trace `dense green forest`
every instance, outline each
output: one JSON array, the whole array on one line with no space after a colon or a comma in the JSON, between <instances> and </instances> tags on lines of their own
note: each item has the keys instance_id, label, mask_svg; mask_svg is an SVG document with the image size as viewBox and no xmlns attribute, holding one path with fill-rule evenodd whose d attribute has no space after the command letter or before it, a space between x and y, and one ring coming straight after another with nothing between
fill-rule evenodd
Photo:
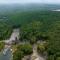
<instances>
[{"instance_id":1,"label":"dense green forest","mask_svg":"<svg viewBox=\"0 0 60 60\"><path fill-rule=\"evenodd\" d=\"M5 43L4 42L0 42L0 51L3 50Z\"/></svg>"},{"instance_id":2,"label":"dense green forest","mask_svg":"<svg viewBox=\"0 0 60 60\"><path fill-rule=\"evenodd\" d=\"M22 59L24 56L32 54L33 51L32 46L33 45L27 44L22 44L24 45L19 45L15 46L14 50L16 48L15 52L13 54L13 60L22 60Z\"/></svg>"},{"instance_id":3,"label":"dense green forest","mask_svg":"<svg viewBox=\"0 0 60 60\"><path fill-rule=\"evenodd\" d=\"M57 21L53 24L52 25L48 32L49 40L48 41L49 43L47 51L48 51L49 59L47 60L60 60L60 21Z\"/></svg>"},{"instance_id":4,"label":"dense green forest","mask_svg":"<svg viewBox=\"0 0 60 60\"><path fill-rule=\"evenodd\" d=\"M5 23L1 22L0 23L0 40L4 40L10 37L10 35L12 31L11 27Z\"/></svg>"},{"instance_id":5,"label":"dense green forest","mask_svg":"<svg viewBox=\"0 0 60 60\"><path fill-rule=\"evenodd\" d=\"M48 44L45 48L47 49L45 49L48 54L48 60L59 60L60 58L60 12L48 11L30 11L28 12L20 12L12 13L8 13L4 15L0 15L0 40L2 40L7 39L10 35L14 27L15 28L20 28L20 32L21 32L20 36L20 40L23 41L27 41L31 43L31 44L35 43L40 40L46 41ZM20 55L18 55L19 54L18 53L24 54L23 53L23 50L22 53L20 51L19 53L20 50L19 48L19 51L17 53L14 54L18 54L16 55L19 56L23 57ZM32 52L32 48L30 47L31 48L25 47L29 49L27 50L30 52ZM16 60L20 58L15 58L17 59L13 59ZM31 51L28 50L31 49ZM29 54L28 52L27 54Z\"/></svg>"}]
</instances>

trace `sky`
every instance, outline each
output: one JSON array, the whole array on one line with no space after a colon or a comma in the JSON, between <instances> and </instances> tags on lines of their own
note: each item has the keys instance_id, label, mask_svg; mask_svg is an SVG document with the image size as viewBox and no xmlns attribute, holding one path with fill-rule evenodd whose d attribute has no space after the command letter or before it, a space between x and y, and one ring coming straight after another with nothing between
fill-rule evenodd
<instances>
[{"instance_id":1,"label":"sky","mask_svg":"<svg viewBox=\"0 0 60 60\"><path fill-rule=\"evenodd\" d=\"M21 4L30 3L45 3L56 4L60 4L60 0L0 0L0 4L4 4L17 3L23 3Z\"/></svg>"}]
</instances>

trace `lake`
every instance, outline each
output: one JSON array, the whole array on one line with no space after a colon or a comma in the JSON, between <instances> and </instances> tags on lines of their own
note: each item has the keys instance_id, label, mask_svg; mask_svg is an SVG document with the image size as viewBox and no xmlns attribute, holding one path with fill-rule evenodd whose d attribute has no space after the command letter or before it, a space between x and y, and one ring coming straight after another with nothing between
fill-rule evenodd
<instances>
[{"instance_id":1,"label":"lake","mask_svg":"<svg viewBox=\"0 0 60 60\"><path fill-rule=\"evenodd\" d=\"M11 50L9 50L11 49L7 50L6 54L4 55L2 51L0 54L0 60L12 60L13 59Z\"/></svg>"},{"instance_id":2,"label":"lake","mask_svg":"<svg viewBox=\"0 0 60 60\"><path fill-rule=\"evenodd\" d=\"M55 9L57 10L51 10L54 11L58 11L59 13L60 9Z\"/></svg>"}]
</instances>

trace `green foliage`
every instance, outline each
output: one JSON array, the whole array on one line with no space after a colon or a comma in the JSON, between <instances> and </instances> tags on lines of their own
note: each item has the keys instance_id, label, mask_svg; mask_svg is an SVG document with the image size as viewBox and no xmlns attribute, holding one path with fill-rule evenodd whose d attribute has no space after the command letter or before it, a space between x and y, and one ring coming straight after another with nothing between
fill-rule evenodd
<instances>
[{"instance_id":1,"label":"green foliage","mask_svg":"<svg viewBox=\"0 0 60 60\"><path fill-rule=\"evenodd\" d=\"M5 44L2 42L0 42L0 51L3 49Z\"/></svg>"},{"instance_id":2,"label":"green foliage","mask_svg":"<svg viewBox=\"0 0 60 60\"><path fill-rule=\"evenodd\" d=\"M37 52L40 54L44 54L44 52L46 52L48 44L46 43L41 43L37 45Z\"/></svg>"},{"instance_id":3,"label":"green foliage","mask_svg":"<svg viewBox=\"0 0 60 60\"><path fill-rule=\"evenodd\" d=\"M19 12L14 13L6 14L2 16L7 16L7 19L9 20L5 20L5 18L3 22L3 20L0 20L0 40L5 39L9 37L13 28L19 27L21 29L20 33L21 31L20 38L21 36L20 40L21 40L25 41L23 40L28 41L32 43L36 43L37 40L47 40L48 42L48 47L47 51L49 56L49 60L53 60L57 57L58 57L58 51L60 54L60 12L48 11L36 11L32 12L34 11L30 11L28 12L21 12L17 13ZM42 48L42 51L44 51L44 48ZM29 50L29 49L25 51L25 49L24 50L25 52ZM25 53L20 53L23 54ZM28 47L24 47L26 48ZM16 54L18 54L17 52ZM18 56L20 56L19 54ZM58 59L60 58L56 58Z\"/></svg>"},{"instance_id":4,"label":"green foliage","mask_svg":"<svg viewBox=\"0 0 60 60\"><path fill-rule=\"evenodd\" d=\"M60 56L59 58L58 56L56 60L60 60Z\"/></svg>"},{"instance_id":5,"label":"green foliage","mask_svg":"<svg viewBox=\"0 0 60 60\"><path fill-rule=\"evenodd\" d=\"M29 55L33 52L32 47L30 44L26 44L22 45L18 45L17 48L17 49L13 54L14 58L13 56L13 60L21 60L23 56L24 58L25 55Z\"/></svg>"},{"instance_id":6,"label":"green foliage","mask_svg":"<svg viewBox=\"0 0 60 60\"><path fill-rule=\"evenodd\" d=\"M45 47L40 45L38 45L38 49L37 47L39 53L43 53L45 51Z\"/></svg>"},{"instance_id":7,"label":"green foliage","mask_svg":"<svg viewBox=\"0 0 60 60\"><path fill-rule=\"evenodd\" d=\"M50 38L48 41L49 41L48 49L47 52L48 50L48 55L52 55L56 57L55 58L59 56L60 57L60 56L59 54L58 56L58 52L60 54L60 25L60 21L56 21L53 25L52 23L52 27L49 29L48 34Z\"/></svg>"},{"instance_id":8,"label":"green foliage","mask_svg":"<svg viewBox=\"0 0 60 60\"><path fill-rule=\"evenodd\" d=\"M54 56L52 55L48 56L48 59L46 60L54 60Z\"/></svg>"},{"instance_id":9,"label":"green foliage","mask_svg":"<svg viewBox=\"0 0 60 60\"><path fill-rule=\"evenodd\" d=\"M24 56L22 51L17 50L13 55L13 60L21 60L23 56Z\"/></svg>"},{"instance_id":10,"label":"green foliage","mask_svg":"<svg viewBox=\"0 0 60 60\"><path fill-rule=\"evenodd\" d=\"M1 22L0 23L0 40L4 40L10 37L12 30L11 26L6 24L7 23Z\"/></svg>"},{"instance_id":11,"label":"green foliage","mask_svg":"<svg viewBox=\"0 0 60 60\"><path fill-rule=\"evenodd\" d=\"M2 15L0 13L1 19L0 19L0 27L1 25L4 25L4 27L3 28L0 28L1 31L3 31L0 33L0 40L5 39L10 36L11 33L11 31L13 28L17 28L18 27L24 26L26 23L28 25L30 24L30 26L27 26L30 27L31 25L34 25L30 29L29 28L26 28L26 29L29 29L29 33L31 31L32 28L34 29L37 30L37 29L42 28L39 30L40 32L44 32L44 33L47 32L49 28L51 27L51 24L53 24L53 22L55 22L55 21L59 21L60 18L60 12L52 12L52 11L28 11L28 12L19 12L19 13L17 12L14 13L12 12L12 13L2 14ZM41 21L41 23L43 26L42 27L39 27L39 25ZM32 21L40 21L40 22L33 22L33 24L31 24ZM13 28L11 28L11 25ZM28 33L25 33L24 35ZM37 31L35 32L36 33L36 32L39 32ZM4 17L6 17L5 19ZM30 35L34 33L32 33ZM34 27L34 26L36 26ZM27 37L29 37L27 36ZM3 38L3 37L5 37ZM2 20L1 19L2 19ZM28 23L28 24L27 23ZM36 24L35 24L36 23ZM6 25L6 26L5 25ZM25 28L25 27L24 28ZM2 30L1 30L2 29ZM25 38L26 38L26 37Z\"/></svg>"},{"instance_id":12,"label":"green foliage","mask_svg":"<svg viewBox=\"0 0 60 60\"><path fill-rule=\"evenodd\" d=\"M23 40L27 39L26 40L31 42L32 44L36 42L37 38L37 34L39 33L41 28L42 28L42 23L39 21L33 21L35 22L31 22L31 23L24 26L22 26L21 31L22 32L21 35L21 39Z\"/></svg>"},{"instance_id":13,"label":"green foliage","mask_svg":"<svg viewBox=\"0 0 60 60\"><path fill-rule=\"evenodd\" d=\"M36 37L34 36L32 36L30 42L32 44L36 43L37 41L36 42Z\"/></svg>"},{"instance_id":14,"label":"green foliage","mask_svg":"<svg viewBox=\"0 0 60 60\"><path fill-rule=\"evenodd\" d=\"M32 53L32 46L29 44L25 44L20 46L20 50L24 52L24 55L27 55ZM19 49L19 45L17 48Z\"/></svg>"}]
</instances>

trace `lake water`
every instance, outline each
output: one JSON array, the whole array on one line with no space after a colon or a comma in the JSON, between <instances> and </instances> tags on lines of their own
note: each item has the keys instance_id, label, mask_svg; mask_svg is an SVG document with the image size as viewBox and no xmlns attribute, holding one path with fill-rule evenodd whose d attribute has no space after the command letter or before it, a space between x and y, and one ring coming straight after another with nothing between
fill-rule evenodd
<instances>
[{"instance_id":1,"label":"lake water","mask_svg":"<svg viewBox=\"0 0 60 60\"><path fill-rule=\"evenodd\" d=\"M9 50L11 49L7 50L6 54L4 55L2 51L0 54L0 60L12 60L13 56L12 58L12 52Z\"/></svg>"},{"instance_id":2,"label":"lake water","mask_svg":"<svg viewBox=\"0 0 60 60\"><path fill-rule=\"evenodd\" d=\"M60 9L55 9L57 10L51 10L54 11L58 11L59 13Z\"/></svg>"}]
</instances>

